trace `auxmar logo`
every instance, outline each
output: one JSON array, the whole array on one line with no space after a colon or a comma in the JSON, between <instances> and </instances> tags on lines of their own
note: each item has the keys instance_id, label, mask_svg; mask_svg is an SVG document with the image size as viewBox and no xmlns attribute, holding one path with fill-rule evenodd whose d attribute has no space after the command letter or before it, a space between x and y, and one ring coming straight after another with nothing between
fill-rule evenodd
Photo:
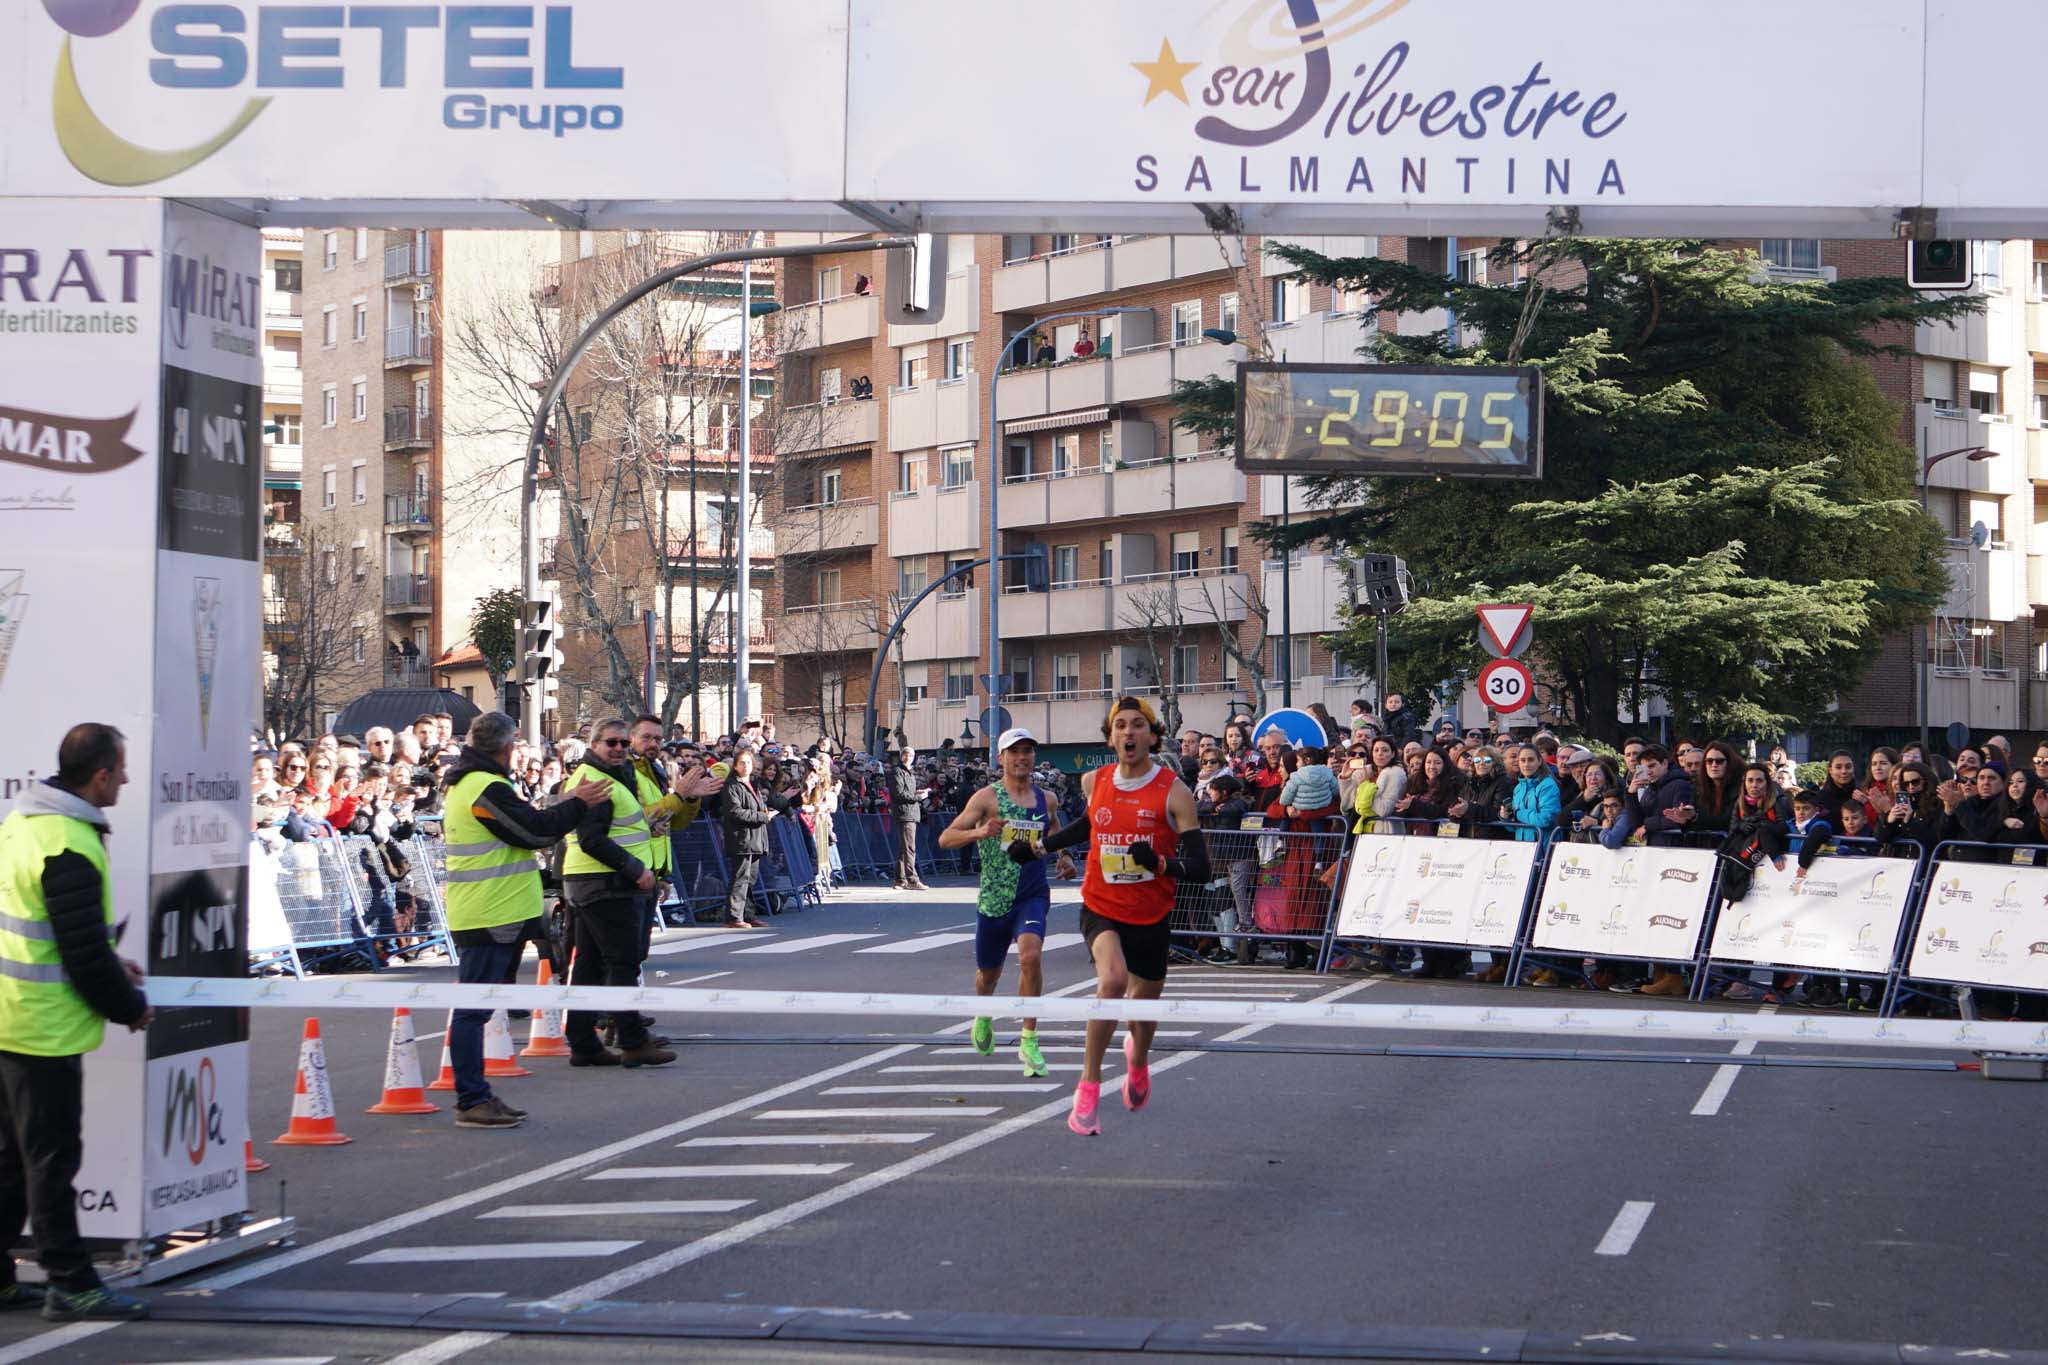
<instances>
[{"instance_id":1,"label":"auxmar logo","mask_svg":"<svg viewBox=\"0 0 2048 1365\"><path fill-rule=\"evenodd\" d=\"M1432 174L1443 192L1463 197L1573 194L1574 152L1598 164L1580 167L1580 199L1626 198L1621 165L1604 151L1604 141L1628 120L1618 92L1582 89L1549 74L1539 57L1524 71L1483 72L1468 77L1455 66L1464 54L1448 51L1417 53L1398 36L1376 46L1352 41L1409 8L1407 0L1223 0L1206 17L1236 10L1187 47L1195 52L1206 38L1208 61L1184 59L1169 36L1162 36L1156 56L1129 64L1145 80L1141 106L1167 95L1192 111L1197 101L1207 112L1193 122L1192 135L1219 150L1287 147L1262 154L1248 150L1219 160L1223 190L1320 195L1326 185L1349 196L1379 194L1375 171L1389 193L1427 195ZM1191 155L1144 152L1135 157L1133 185L1140 193L1218 191L1205 150ZM1396 137L1421 141L1418 155L1373 155ZM1235 186L1226 173L1235 159Z\"/></svg>"},{"instance_id":2,"label":"auxmar logo","mask_svg":"<svg viewBox=\"0 0 2048 1365\"><path fill-rule=\"evenodd\" d=\"M357 60L352 82L349 59L375 48L377 88L414 93L427 83L407 79L420 28L440 32L442 60L434 65L443 93L440 123L452 130L523 130L563 137L575 131L612 131L624 126L623 106L581 102L583 92L623 88L623 68L575 65L572 5L508 6L361 3L327 6L248 5L244 3L164 3L151 14L148 39L153 55L143 70L121 74L123 89L148 84L170 91L227 91L251 84L259 91L330 89L367 84L369 62ZM87 101L74 67L74 41L104 38L129 24L142 0L42 0L46 12L65 33L57 64L51 117L59 145L77 170L99 183L128 188L162 181L199 165L234 141L270 106L272 94L253 94L216 134L190 146L166 149L131 142L108 125ZM489 94L538 88L558 97L545 103L494 101Z\"/></svg>"}]
</instances>

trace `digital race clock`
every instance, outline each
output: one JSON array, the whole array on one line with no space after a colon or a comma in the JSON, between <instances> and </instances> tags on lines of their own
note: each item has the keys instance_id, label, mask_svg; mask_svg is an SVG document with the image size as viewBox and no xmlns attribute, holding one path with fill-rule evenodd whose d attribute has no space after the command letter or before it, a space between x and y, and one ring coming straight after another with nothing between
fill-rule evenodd
<instances>
[{"instance_id":1,"label":"digital race clock","mask_svg":"<svg viewBox=\"0 0 2048 1365\"><path fill-rule=\"evenodd\" d=\"M1238 366L1239 464L1246 473L1273 473L1537 478L1541 475L1542 392L1540 371L1534 367L1285 364L1250 362Z\"/></svg>"}]
</instances>

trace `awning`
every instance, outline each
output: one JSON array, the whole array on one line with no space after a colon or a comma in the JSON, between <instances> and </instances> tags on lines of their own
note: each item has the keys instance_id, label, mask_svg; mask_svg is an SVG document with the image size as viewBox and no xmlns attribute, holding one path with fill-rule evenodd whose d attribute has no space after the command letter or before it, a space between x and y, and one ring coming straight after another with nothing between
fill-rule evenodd
<instances>
[{"instance_id":1,"label":"awning","mask_svg":"<svg viewBox=\"0 0 2048 1365\"><path fill-rule=\"evenodd\" d=\"M1097 424L1111 420L1114 410L1108 406L1089 409L1079 410L1037 418L1005 423L1005 434L1011 435Z\"/></svg>"}]
</instances>

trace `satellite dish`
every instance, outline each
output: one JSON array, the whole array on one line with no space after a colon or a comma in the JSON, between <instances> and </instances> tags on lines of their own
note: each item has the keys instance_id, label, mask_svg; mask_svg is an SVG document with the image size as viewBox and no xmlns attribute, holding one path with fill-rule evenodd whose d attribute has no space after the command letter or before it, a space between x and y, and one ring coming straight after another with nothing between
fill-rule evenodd
<instances>
[{"instance_id":1,"label":"satellite dish","mask_svg":"<svg viewBox=\"0 0 2048 1365\"><path fill-rule=\"evenodd\" d=\"M1973 523L1970 533L1971 543L1977 548L1982 549L1986 547L1991 537L1988 526L1981 520Z\"/></svg>"}]
</instances>

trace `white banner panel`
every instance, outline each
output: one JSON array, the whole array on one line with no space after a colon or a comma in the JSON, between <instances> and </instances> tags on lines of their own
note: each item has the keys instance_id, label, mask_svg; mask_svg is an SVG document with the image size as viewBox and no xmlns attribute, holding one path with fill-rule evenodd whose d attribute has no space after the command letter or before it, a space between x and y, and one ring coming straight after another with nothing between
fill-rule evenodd
<instances>
[{"instance_id":1,"label":"white banner panel","mask_svg":"<svg viewBox=\"0 0 2048 1365\"><path fill-rule=\"evenodd\" d=\"M1993 863L1937 862L1932 870L1929 889L1908 960L1908 977L2048 992L2048 875L2048 870Z\"/></svg>"},{"instance_id":2,"label":"white banner panel","mask_svg":"<svg viewBox=\"0 0 2048 1365\"><path fill-rule=\"evenodd\" d=\"M1741 902L1726 908L1717 921L1709 952L1712 959L1875 974L1888 973L1901 920L1906 916L1915 863L1911 860L1831 856L1818 858L1802 883L1792 858L1781 872L1767 861L1757 869L1750 891Z\"/></svg>"},{"instance_id":3,"label":"white banner panel","mask_svg":"<svg viewBox=\"0 0 2048 1365\"><path fill-rule=\"evenodd\" d=\"M1685 22L1667 6L1594 0L1551 0L1536 26L1521 0L1127 0L1039 0L966 4L953 0L852 0L847 187L851 199L970 199L983 201L1309 203L1373 206L1574 204L1588 206L1873 205L1918 202L1922 0L1726 0L1708 24ZM1044 75L1010 99L989 99L987 53L1011 69ZM1830 59L1816 70L1813 43L1824 43Z\"/></svg>"},{"instance_id":4,"label":"white banner panel","mask_svg":"<svg viewBox=\"0 0 2048 1365\"><path fill-rule=\"evenodd\" d=\"M1347 939L1386 940L1487 948L1511 947L1538 849L1534 842L1499 842L1364 834L1355 838L1338 910L1337 937Z\"/></svg>"},{"instance_id":5,"label":"white banner panel","mask_svg":"<svg viewBox=\"0 0 2048 1365\"><path fill-rule=\"evenodd\" d=\"M1716 855L1711 850L1636 846L1610 850L1598 844L1570 844L1554 849L1540 897L1529 942L1531 950L1681 962L1692 959L1707 911Z\"/></svg>"},{"instance_id":6,"label":"white banner panel","mask_svg":"<svg viewBox=\"0 0 2048 1365\"><path fill-rule=\"evenodd\" d=\"M545 5L264 5L245 0L200 4L144 0L19 0L0 7L0 126L0 195L114 194L140 187L175 197L417 199L840 200L844 151L845 9L841 0L780 0L734 6L705 0L561 0ZM922 121L934 133L960 111L932 109ZM884 78L917 86L927 73L897 71Z\"/></svg>"}]
</instances>

